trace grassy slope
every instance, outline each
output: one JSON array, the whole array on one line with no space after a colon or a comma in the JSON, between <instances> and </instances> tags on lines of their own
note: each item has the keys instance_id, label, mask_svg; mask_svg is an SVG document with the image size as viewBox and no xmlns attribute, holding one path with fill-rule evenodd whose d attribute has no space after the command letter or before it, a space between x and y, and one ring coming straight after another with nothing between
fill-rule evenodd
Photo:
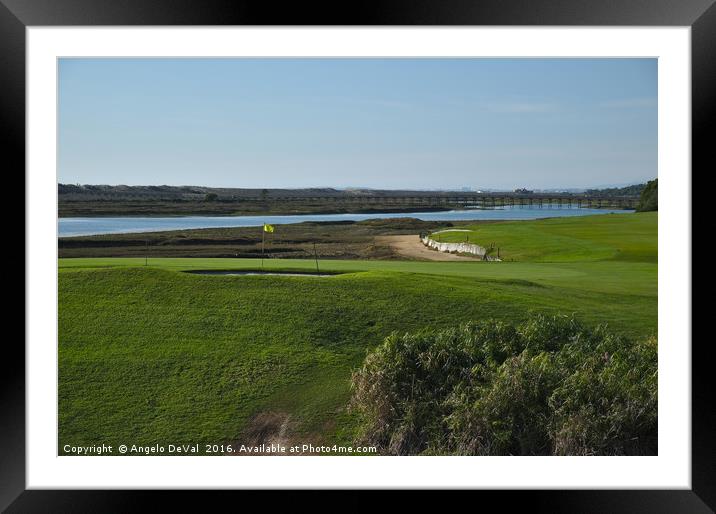
<instances>
[{"instance_id":1,"label":"grassy slope","mask_svg":"<svg viewBox=\"0 0 716 514\"><path fill-rule=\"evenodd\" d=\"M579 218L557 218L523 222L507 222L472 226L472 232L445 232L438 235L441 241L465 241L468 236L470 241L484 246L492 244L500 248L500 255L507 260L546 262L558 262L612 260L635 262L657 262L657 213L651 213L598 215Z\"/></svg>"},{"instance_id":2,"label":"grassy slope","mask_svg":"<svg viewBox=\"0 0 716 514\"><path fill-rule=\"evenodd\" d=\"M464 262L375 261L319 260L320 271L385 271L471 278L486 280L518 280L537 284L573 288L581 290L623 294L656 295L656 265L649 263L621 262L568 262L556 264L548 263L506 262L500 263ZM175 258L155 258L148 261L149 267L172 270L205 269L260 269L261 259ZM112 268L143 267L145 260L141 258L95 258L91 259L60 259L60 269L64 271L97 268ZM277 259L264 261L264 270L315 270L315 261L308 259Z\"/></svg>"},{"instance_id":3,"label":"grassy slope","mask_svg":"<svg viewBox=\"0 0 716 514\"><path fill-rule=\"evenodd\" d=\"M248 418L262 411L289 412L308 442L350 442L354 423L344 409L349 395L349 372L360 363L366 351L392 331L407 331L429 326L444 327L464 320L491 317L519 321L527 311L575 312L588 323L608 322L614 330L640 336L656 332L657 313L655 247L653 255L642 254L644 262L614 261L612 253L602 262L520 263L454 263L321 261L321 268L355 272L335 277L227 277L184 274L182 269L257 268L260 261L232 259L149 259L150 267L141 267L144 259L77 259L60 261L59 294L60 444L228 442L239 438ZM641 237L636 230L627 230L622 242L617 240L618 224L599 241L616 240L620 249ZM269 260L266 268L311 269L313 261Z\"/></svg>"}]
</instances>

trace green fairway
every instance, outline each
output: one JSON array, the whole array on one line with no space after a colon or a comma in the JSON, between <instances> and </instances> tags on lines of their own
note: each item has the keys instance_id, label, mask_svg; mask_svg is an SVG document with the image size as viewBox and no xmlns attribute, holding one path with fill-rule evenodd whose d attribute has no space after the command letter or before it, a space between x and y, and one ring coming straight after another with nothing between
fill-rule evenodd
<instances>
[{"instance_id":1,"label":"green fairway","mask_svg":"<svg viewBox=\"0 0 716 514\"><path fill-rule=\"evenodd\" d=\"M559 263L561 264L509 262L499 263L463 262L368 261L323 260L318 264L321 271L357 272L368 271L382 271L471 278L487 280L516 281L599 292L644 295L655 295L657 290L657 267L652 263L607 262ZM179 258L157 258L148 260L148 268L155 269L179 270L244 269L261 270L261 259ZM65 271L98 268L114 268L145 267L143 258L99 258L95 259L60 259L60 270ZM315 271L316 266L313 260L276 259L264 261L264 270L292 270Z\"/></svg>"},{"instance_id":2,"label":"green fairway","mask_svg":"<svg viewBox=\"0 0 716 514\"><path fill-rule=\"evenodd\" d=\"M580 235L556 222L576 224L580 219L503 223L477 226L475 235L491 229L503 234L510 248L524 240L524 249L513 253L539 262L501 262L318 261L321 271L344 272L333 277L211 276L182 273L191 269L260 269L260 259L151 259L133 258L63 259L59 261L59 390L60 450L64 445L230 443L242 440L256 415L279 412L290 419L291 440L319 444L352 442L356 421L347 410L350 374L362 361L366 353L393 331L401 333L429 327L449 327L465 321L492 318L520 322L530 312L574 314L586 324L607 323L615 331L640 338L657 334L656 216L650 214L586 217ZM265 260L264 269L315 270L314 260ZM537 251L538 233L543 234L549 250Z\"/></svg>"},{"instance_id":3,"label":"green fairway","mask_svg":"<svg viewBox=\"0 0 716 514\"><path fill-rule=\"evenodd\" d=\"M506 260L546 262L557 262L611 260L634 262L657 262L657 212L629 214L613 214L567 218L556 218L518 222L507 222L461 227L470 231L446 231L433 236L443 242L458 242L467 241L484 246L494 245L500 248L500 256Z\"/></svg>"}]
</instances>

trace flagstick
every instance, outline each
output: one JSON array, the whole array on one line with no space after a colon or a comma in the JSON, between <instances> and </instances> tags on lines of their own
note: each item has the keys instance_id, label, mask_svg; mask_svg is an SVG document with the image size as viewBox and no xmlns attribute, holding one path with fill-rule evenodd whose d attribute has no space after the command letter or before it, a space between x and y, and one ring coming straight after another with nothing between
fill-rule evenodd
<instances>
[{"instance_id":1,"label":"flagstick","mask_svg":"<svg viewBox=\"0 0 716 514\"><path fill-rule=\"evenodd\" d=\"M264 257L264 253L265 233L265 225L266 224L262 225L262 244L261 263L261 268L263 271L264 266L263 263Z\"/></svg>"},{"instance_id":2,"label":"flagstick","mask_svg":"<svg viewBox=\"0 0 716 514\"><path fill-rule=\"evenodd\" d=\"M272 235L270 236L269 241L269 251L267 252L267 256L269 259L272 258L271 251L272 246L273 248L272 240L273 242L273 232L271 232Z\"/></svg>"},{"instance_id":3,"label":"flagstick","mask_svg":"<svg viewBox=\"0 0 716 514\"><path fill-rule=\"evenodd\" d=\"M317 253L316 248L316 244L314 241L313 245L314 249L314 253L316 266L317 273L320 273L319 269Z\"/></svg>"}]
</instances>

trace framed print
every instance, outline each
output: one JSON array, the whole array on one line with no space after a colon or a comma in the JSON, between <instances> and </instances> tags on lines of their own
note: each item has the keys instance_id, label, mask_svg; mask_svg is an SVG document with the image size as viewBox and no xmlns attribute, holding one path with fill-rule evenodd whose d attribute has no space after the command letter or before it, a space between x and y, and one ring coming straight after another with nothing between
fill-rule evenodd
<instances>
[{"instance_id":1,"label":"framed print","mask_svg":"<svg viewBox=\"0 0 716 514\"><path fill-rule=\"evenodd\" d=\"M122 510L161 498L148 490L344 489L470 489L506 502L526 501L550 511L709 512L714 508L713 386L704 344L692 343L691 265L692 169L707 167L714 100L716 9L710 1L593 4L586 2L511 2L377 3L347 16L319 3L272 11L254 2L46 3L2 0L3 118L7 120L7 170L25 178L26 334L3 378L2 506L12 512L55 510Z\"/></svg>"}]
</instances>

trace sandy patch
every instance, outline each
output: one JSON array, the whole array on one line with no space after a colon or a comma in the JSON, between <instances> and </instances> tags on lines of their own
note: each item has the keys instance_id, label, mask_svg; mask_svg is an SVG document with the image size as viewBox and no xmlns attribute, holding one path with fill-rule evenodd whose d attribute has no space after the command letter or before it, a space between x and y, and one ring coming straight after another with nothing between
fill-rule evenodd
<instances>
[{"instance_id":1,"label":"sandy patch","mask_svg":"<svg viewBox=\"0 0 716 514\"><path fill-rule=\"evenodd\" d=\"M382 236L376 237L376 243L390 246L393 251L399 255L410 259L430 261L481 261L479 257L471 257L441 252L428 248L423 244L418 235L401 235L397 236Z\"/></svg>"}]
</instances>

